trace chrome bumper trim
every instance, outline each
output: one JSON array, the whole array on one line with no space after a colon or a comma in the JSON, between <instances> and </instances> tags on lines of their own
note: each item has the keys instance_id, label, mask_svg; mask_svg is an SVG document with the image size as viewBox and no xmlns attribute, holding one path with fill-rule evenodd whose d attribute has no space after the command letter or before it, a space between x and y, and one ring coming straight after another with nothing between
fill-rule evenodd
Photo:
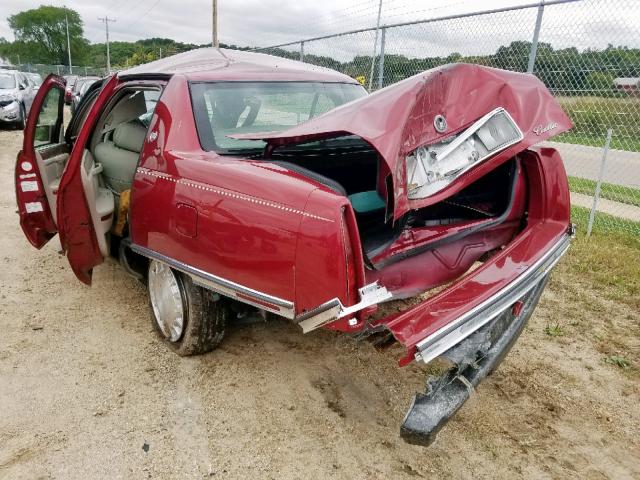
<instances>
[{"instance_id":1,"label":"chrome bumper trim","mask_svg":"<svg viewBox=\"0 0 640 480\"><path fill-rule=\"evenodd\" d=\"M510 307L538 284L541 279L552 269L568 249L571 239L569 234L562 237L548 252L518 277L504 288L454 321L441 328L416 344L417 350L415 354L415 359L427 363L453 347Z\"/></svg>"},{"instance_id":2,"label":"chrome bumper trim","mask_svg":"<svg viewBox=\"0 0 640 480\"><path fill-rule=\"evenodd\" d=\"M155 251L135 244L131 244L131 249L135 252L147 257L166 264L175 269L191 277L194 283L198 285L239 301L277 314L289 319L293 319L295 315L294 303L247 287L209 273L202 270L166 256Z\"/></svg>"},{"instance_id":3,"label":"chrome bumper trim","mask_svg":"<svg viewBox=\"0 0 640 480\"><path fill-rule=\"evenodd\" d=\"M355 313L365 308L390 299L393 295L384 287L379 285L377 281L376 282L366 285L358 290L359 296L359 302L349 307L344 307L339 299L335 298L295 318L295 320L302 329L303 333L307 333L320 327L328 323Z\"/></svg>"}]
</instances>

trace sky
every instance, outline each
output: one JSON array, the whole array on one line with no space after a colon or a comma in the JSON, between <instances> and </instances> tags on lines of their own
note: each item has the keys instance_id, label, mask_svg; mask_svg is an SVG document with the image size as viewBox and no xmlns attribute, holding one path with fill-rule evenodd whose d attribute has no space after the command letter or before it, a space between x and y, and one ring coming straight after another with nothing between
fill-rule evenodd
<instances>
[{"instance_id":1,"label":"sky","mask_svg":"<svg viewBox=\"0 0 640 480\"><path fill-rule=\"evenodd\" d=\"M219 0L219 38L222 43L244 46L268 46L338 32L376 26L379 0ZM106 15L116 20L110 26L110 40L132 41L153 37L164 37L188 43L203 44L211 41L211 0L13 0L0 0L0 36L13 41L13 36L6 20L8 16L44 3L72 8L79 12L84 22L85 36L92 42L104 42L105 35L104 24L97 19ZM531 40L537 9L532 8L525 11L428 24L389 32L387 43L398 52L420 57L425 49L431 54L446 54L456 51L465 54L484 54L512 40ZM603 48L609 43L640 47L640 0L586 0L576 4L546 7L541 38L558 47L570 46ZM517 5L536 3L533 0L383 0L382 23L389 24ZM333 51L334 56L342 58L368 52L373 38L371 33L311 43L304 50L311 53Z\"/></svg>"}]
</instances>

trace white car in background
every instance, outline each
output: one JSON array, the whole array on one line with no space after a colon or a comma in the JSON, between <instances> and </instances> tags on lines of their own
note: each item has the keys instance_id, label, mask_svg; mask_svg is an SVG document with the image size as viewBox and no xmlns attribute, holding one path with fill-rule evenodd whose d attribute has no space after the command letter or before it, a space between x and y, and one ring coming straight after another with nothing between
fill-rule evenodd
<instances>
[{"instance_id":1,"label":"white car in background","mask_svg":"<svg viewBox=\"0 0 640 480\"><path fill-rule=\"evenodd\" d=\"M29 79L30 79L33 86L36 91L38 90L43 81L43 80L40 74L36 73L28 73L26 74L28 78Z\"/></svg>"},{"instance_id":2,"label":"white car in background","mask_svg":"<svg viewBox=\"0 0 640 480\"><path fill-rule=\"evenodd\" d=\"M0 70L0 124L10 124L14 125L20 129L23 129L26 123L27 116L32 104L37 90L24 73L14 70Z\"/></svg>"}]
</instances>

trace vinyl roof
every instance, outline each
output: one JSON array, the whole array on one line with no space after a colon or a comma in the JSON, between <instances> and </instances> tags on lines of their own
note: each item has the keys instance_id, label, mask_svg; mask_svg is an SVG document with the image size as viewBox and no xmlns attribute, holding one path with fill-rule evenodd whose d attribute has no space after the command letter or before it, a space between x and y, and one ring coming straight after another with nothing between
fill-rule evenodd
<instances>
[{"instance_id":1,"label":"vinyl roof","mask_svg":"<svg viewBox=\"0 0 640 480\"><path fill-rule=\"evenodd\" d=\"M357 83L353 78L330 69L284 58L253 52L208 47L197 49L168 57L119 72L118 76L173 75L185 75L191 80L199 81L216 80L242 80L263 81L268 80L313 81Z\"/></svg>"}]
</instances>

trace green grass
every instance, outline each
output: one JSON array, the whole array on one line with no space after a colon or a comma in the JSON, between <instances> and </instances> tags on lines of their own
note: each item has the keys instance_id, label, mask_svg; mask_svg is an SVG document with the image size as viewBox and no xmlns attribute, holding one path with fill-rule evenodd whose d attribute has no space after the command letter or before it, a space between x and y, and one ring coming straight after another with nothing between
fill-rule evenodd
<instances>
[{"instance_id":1,"label":"green grass","mask_svg":"<svg viewBox=\"0 0 640 480\"><path fill-rule=\"evenodd\" d=\"M591 237L585 237L589 214L589 210L581 207L572 207L572 220L578 228L577 237L572 244L570 259L570 269L582 277L586 277L593 284L607 297L619 302L632 306L636 311L640 310L640 223L626 220L600 213L597 213L593 231Z\"/></svg>"},{"instance_id":2,"label":"green grass","mask_svg":"<svg viewBox=\"0 0 640 480\"><path fill-rule=\"evenodd\" d=\"M564 333L565 335L563 328L558 324L554 324L556 325L547 325L544 330L546 334L553 337L564 336Z\"/></svg>"},{"instance_id":3,"label":"green grass","mask_svg":"<svg viewBox=\"0 0 640 480\"><path fill-rule=\"evenodd\" d=\"M613 133L611 147L615 149L640 152L640 98L628 97L623 98L583 96L577 97L557 97L559 102L574 124L573 129L554 138L554 140L562 142L600 147L604 146L607 129L612 127Z\"/></svg>"},{"instance_id":4,"label":"green grass","mask_svg":"<svg viewBox=\"0 0 640 480\"><path fill-rule=\"evenodd\" d=\"M640 222L633 221L599 212L597 212L595 217L593 231L620 237L626 239L627 242L631 240L626 236L634 238L640 251ZM572 206L572 220L584 234L587 228L590 210L588 208Z\"/></svg>"},{"instance_id":5,"label":"green grass","mask_svg":"<svg viewBox=\"0 0 640 480\"><path fill-rule=\"evenodd\" d=\"M601 135L595 135L571 130L567 132L552 138L551 140L559 142L597 147L603 147L605 143L606 133ZM640 138L622 138L618 137L614 134L612 137L610 148L614 149L637 152L640 152Z\"/></svg>"},{"instance_id":6,"label":"green grass","mask_svg":"<svg viewBox=\"0 0 640 480\"><path fill-rule=\"evenodd\" d=\"M640 189L638 189L602 182L600 196L599 197L619 202L636 206L640 206ZM588 195L593 196L596 188L596 182L592 180L569 176L569 186L571 191Z\"/></svg>"},{"instance_id":7,"label":"green grass","mask_svg":"<svg viewBox=\"0 0 640 480\"><path fill-rule=\"evenodd\" d=\"M617 355L612 355L608 356L603 359L605 363L611 364L623 369L627 369L630 368L631 364L627 359L621 356Z\"/></svg>"}]
</instances>

